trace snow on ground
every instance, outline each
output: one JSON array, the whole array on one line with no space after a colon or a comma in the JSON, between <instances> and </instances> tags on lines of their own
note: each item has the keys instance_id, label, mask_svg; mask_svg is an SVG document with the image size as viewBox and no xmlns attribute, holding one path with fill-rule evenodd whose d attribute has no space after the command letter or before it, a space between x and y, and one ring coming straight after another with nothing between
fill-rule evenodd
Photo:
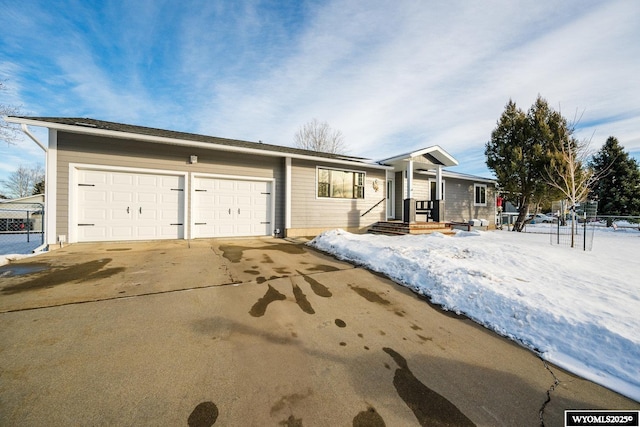
<instances>
[{"instance_id":1,"label":"snow on ground","mask_svg":"<svg viewBox=\"0 0 640 427\"><path fill-rule=\"evenodd\" d=\"M0 266L8 263L9 261L23 258L32 255L33 251L42 245L42 238L41 234L35 233L27 237L27 234L0 234Z\"/></svg>"},{"instance_id":2,"label":"snow on ground","mask_svg":"<svg viewBox=\"0 0 640 427\"><path fill-rule=\"evenodd\" d=\"M592 251L550 244L549 225L540 227L528 226L528 233L501 231L460 231L454 236L448 237L441 234L403 236L357 235L341 230L326 231L308 244L314 247L383 274L451 311L464 314L479 323L535 351L543 358L565 369L640 402L640 267L637 257L640 252L640 232L636 229L596 229Z\"/></svg>"}]
</instances>

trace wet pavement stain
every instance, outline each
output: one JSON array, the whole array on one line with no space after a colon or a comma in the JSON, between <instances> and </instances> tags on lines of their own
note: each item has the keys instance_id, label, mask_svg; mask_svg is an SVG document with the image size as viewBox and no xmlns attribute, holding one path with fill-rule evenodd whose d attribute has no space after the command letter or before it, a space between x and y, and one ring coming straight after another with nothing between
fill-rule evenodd
<instances>
[{"instance_id":1,"label":"wet pavement stain","mask_svg":"<svg viewBox=\"0 0 640 427\"><path fill-rule=\"evenodd\" d=\"M288 395L282 396L271 408L270 413L272 416L278 412L286 408L291 409L292 406L313 395L313 390L309 388L306 393L295 393Z\"/></svg>"},{"instance_id":2,"label":"wet pavement stain","mask_svg":"<svg viewBox=\"0 0 640 427\"><path fill-rule=\"evenodd\" d=\"M37 273L51 268L50 264L37 263L29 264L11 264L4 266L0 267L0 277L10 277L26 275Z\"/></svg>"},{"instance_id":3,"label":"wet pavement stain","mask_svg":"<svg viewBox=\"0 0 640 427\"><path fill-rule=\"evenodd\" d=\"M257 270L244 270L244 272L249 274L256 275L257 275L261 273Z\"/></svg>"},{"instance_id":4,"label":"wet pavement stain","mask_svg":"<svg viewBox=\"0 0 640 427\"><path fill-rule=\"evenodd\" d=\"M307 270L311 271L328 272L332 272L340 270L337 267L329 265L317 265L313 267L311 267Z\"/></svg>"},{"instance_id":5,"label":"wet pavement stain","mask_svg":"<svg viewBox=\"0 0 640 427\"><path fill-rule=\"evenodd\" d=\"M80 283L110 277L125 270L125 267L117 267L101 270L113 259L107 258L79 264L61 267L55 267L27 281L3 288L1 293L9 295L27 291L50 288L67 283Z\"/></svg>"},{"instance_id":6,"label":"wet pavement stain","mask_svg":"<svg viewBox=\"0 0 640 427\"><path fill-rule=\"evenodd\" d=\"M227 258L230 262L235 263L239 262L242 258L244 254L244 251L250 250L267 251L276 251L294 255L305 253L305 249L299 245L280 243L272 244L256 247L229 245L223 245L219 247L223 252L223 257ZM264 253L263 257L267 263L273 263L270 257Z\"/></svg>"},{"instance_id":7,"label":"wet pavement stain","mask_svg":"<svg viewBox=\"0 0 640 427\"><path fill-rule=\"evenodd\" d=\"M346 322L340 319L335 319L335 323L338 327L342 328L346 327Z\"/></svg>"},{"instance_id":8,"label":"wet pavement stain","mask_svg":"<svg viewBox=\"0 0 640 427\"><path fill-rule=\"evenodd\" d=\"M318 296L322 297L327 298L332 296L332 294L328 288L313 278L306 275L297 270L296 270L304 279L310 285L313 292Z\"/></svg>"},{"instance_id":9,"label":"wet pavement stain","mask_svg":"<svg viewBox=\"0 0 640 427\"><path fill-rule=\"evenodd\" d=\"M349 284L349 287L361 296L371 302L383 305L391 305L390 301L386 300L376 293L366 288L356 286Z\"/></svg>"},{"instance_id":10,"label":"wet pavement stain","mask_svg":"<svg viewBox=\"0 0 640 427\"><path fill-rule=\"evenodd\" d=\"M260 276L256 278L256 280L258 284L261 284L270 280L281 278L280 276L271 276L268 278L263 277L265 276Z\"/></svg>"},{"instance_id":11,"label":"wet pavement stain","mask_svg":"<svg viewBox=\"0 0 640 427\"><path fill-rule=\"evenodd\" d=\"M468 418L452 403L444 397L426 386L417 379L409 368L406 359L391 348L386 347L382 349L392 357L399 367L395 372L393 384L398 394L406 404L413 412L421 426L475 426L475 424Z\"/></svg>"},{"instance_id":12,"label":"wet pavement stain","mask_svg":"<svg viewBox=\"0 0 640 427\"><path fill-rule=\"evenodd\" d=\"M354 417L353 422L353 427L385 427L386 425L383 419L377 412L374 407L369 406L367 410L359 413Z\"/></svg>"},{"instance_id":13,"label":"wet pavement stain","mask_svg":"<svg viewBox=\"0 0 640 427\"><path fill-rule=\"evenodd\" d=\"M187 422L189 427L209 427L216 423L219 413L217 406L211 401L207 401L201 403L196 406L189 416Z\"/></svg>"},{"instance_id":14,"label":"wet pavement stain","mask_svg":"<svg viewBox=\"0 0 640 427\"><path fill-rule=\"evenodd\" d=\"M303 427L302 420L302 419L295 418L294 415L290 415L286 420L279 421L279 425L289 427Z\"/></svg>"},{"instance_id":15,"label":"wet pavement stain","mask_svg":"<svg viewBox=\"0 0 640 427\"><path fill-rule=\"evenodd\" d=\"M264 315L269 304L275 301L281 300L285 300L286 296L278 291L270 285L268 285L268 289L264 296L262 297L254 304L249 312L250 315L254 317L260 317Z\"/></svg>"},{"instance_id":16,"label":"wet pavement stain","mask_svg":"<svg viewBox=\"0 0 640 427\"><path fill-rule=\"evenodd\" d=\"M295 298L296 302L301 309L306 313L311 314L315 314L315 312L311 305L307 299L305 294L303 292L297 285L293 284L293 291Z\"/></svg>"}]
</instances>

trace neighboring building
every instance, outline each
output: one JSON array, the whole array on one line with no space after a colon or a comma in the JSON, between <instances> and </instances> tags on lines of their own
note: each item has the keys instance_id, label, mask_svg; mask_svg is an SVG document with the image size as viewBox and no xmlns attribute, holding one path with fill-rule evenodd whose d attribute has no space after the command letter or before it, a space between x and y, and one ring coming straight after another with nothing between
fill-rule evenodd
<instances>
[{"instance_id":1,"label":"neighboring building","mask_svg":"<svg viewBox=\"0 0 640 427\"><path fill-rule=\"evenodd\" d=\"M466 221L473 218L493 218L495 214L495 184L492 180L446 171L444 167L457 165L457 161L441 148L436 146L377 162L359 157L322 153L274 145L227 139L81 118L7 117L10 122L49 128L48 147L26 130L27 134L46 151L46 234L47 243L70 242L201 238L243 236L311 236L328 229L341 228L355 232L365 231L372 223L389 219L403 220L404 198L439 201L439 221Z\"/></svg>"},{"instance_id":2,"label":"neighboring building","mask_svg":"<svg viewBox=\"0 0 640 427\"><path fill-rule=\"evenodd\" d=\"M0 199L0 233L9 233L33 231L36 232L42 232L43 228L43 214L45 198L43 194L35 195L13 199Z\"/></svg>"}]
</instances>

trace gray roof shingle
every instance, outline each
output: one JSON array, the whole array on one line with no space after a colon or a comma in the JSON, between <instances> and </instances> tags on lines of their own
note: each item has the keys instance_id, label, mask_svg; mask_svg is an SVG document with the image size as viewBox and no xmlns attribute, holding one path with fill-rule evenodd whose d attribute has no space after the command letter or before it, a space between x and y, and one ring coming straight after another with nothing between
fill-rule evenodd
<instances>
[{"instance_id":1,"label":"gray roof shingle","mask_svg":"<svg viewBox=\"0 0 640 427\"><path fill-rule=\"evenodd\" d=\"M293 154L339 160L345 160L357 162L370 163L369 159L347 155L327 153L277 145L222 138L197 134L118 123L86 118L56 117L41 117L15 116L14 117L23 119L79 127L78 131L81 132L81 128L88 128L144 135L207 143L214 145L230 146L275 152L280 152L284 154Z\"/></svg>"}]
</instances>

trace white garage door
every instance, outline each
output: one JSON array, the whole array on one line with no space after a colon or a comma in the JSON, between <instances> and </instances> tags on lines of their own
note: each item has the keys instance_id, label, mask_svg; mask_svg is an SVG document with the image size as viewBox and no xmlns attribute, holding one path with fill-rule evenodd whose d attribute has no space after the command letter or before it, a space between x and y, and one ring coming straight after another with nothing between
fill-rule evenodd
<instances>
[{"instance_id":1,"label":"white garage door","mask_svg":"<svg viewBox=\"0 0 640 427\"><path fill-rule=\"evenodd\" d=\"M272 183L263 181L238 180L202 177L195 177L193 183L193 208L192 212L194 225L193 232L193 237L262 236L272 234L271 216L272 196Z\"/></svg>"},{"instance_id":2,"label":"white garage door","mask_svg":"<svg viewBox=\"0 0 640 427\"><path fill-rule=\"evenodd\" d=\"M180 176L93 170L79 170L77 177L78 186L77 221L77 241L89 241L146 240L184 238L184 177Z\"/></svg>"}]
</instances>

